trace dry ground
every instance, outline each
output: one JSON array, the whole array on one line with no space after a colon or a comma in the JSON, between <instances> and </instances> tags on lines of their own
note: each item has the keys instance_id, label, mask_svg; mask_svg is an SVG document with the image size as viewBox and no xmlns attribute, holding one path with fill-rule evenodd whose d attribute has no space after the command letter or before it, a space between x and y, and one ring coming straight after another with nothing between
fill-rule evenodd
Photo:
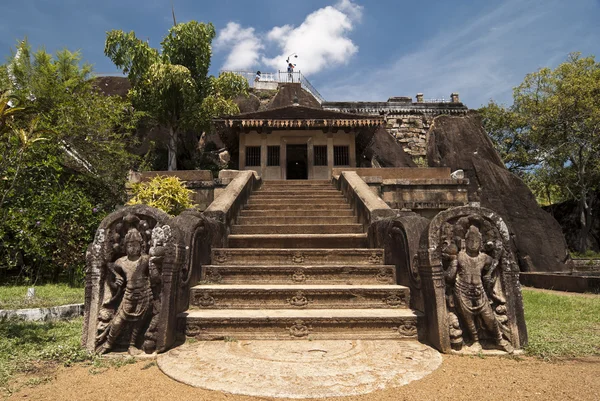
<instances>
[{"instance_id":1,"label":"dry ground","mask_svg":"<svg viewBox=\"0 0 600 401\"><path fill-rule=\"evenodd\" d=\"M547 362L534 358L471 357L444 355L444 362L440 368L427 377L403 387L376 392L362 396L334 398L340 401L459 400L600 400L600 358L595 357L582 359ZM76 366L48 372L53 379L44 384L33 387L23 387L9 399L40 400L85 400L96 401L107 400L114 401L119 400L237 401L264 400L268 398L245 397L193 388L172 380L162 373L154 363L140 362L91 374L89 366Z\"/></svg>"}]
</instances>

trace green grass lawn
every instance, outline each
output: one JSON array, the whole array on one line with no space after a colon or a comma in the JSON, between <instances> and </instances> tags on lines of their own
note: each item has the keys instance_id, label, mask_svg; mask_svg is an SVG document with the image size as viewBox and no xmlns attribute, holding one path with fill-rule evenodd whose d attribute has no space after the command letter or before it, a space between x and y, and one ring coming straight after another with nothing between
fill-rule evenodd
<instances>
[{"instance_id":1,"label":"green grass lawn","mask_svg":"<svg viewBox=\"0 0 600 401\"><path fill-rule=\"evenodd\" d=\"M84 288L74 288L64 284L49 284L47 285L35 286L35 298L31 300L26 299L27 290L28 286L0 286L0 309L14 309L31 308L46 307L70 304L83 303L84 299Z\"/></svg>"},{"instance_id":2,"label":"green grass lawn","mask_svg":"<svg viewBox=\"0 0 600 401\"><path fill-rule=\"evenodd\" d=\"M55 362L67 365L89 359L89 354L80 346L83 318L79 318L69 321L43 322L27 322L15 319L0 319L0 387L9 392L8 384L10 377L16 373L35 373L41 362Z\"/></svg>"},{"instance_id":3,"label":"green grass lawn","mask_svg":"<svg viewBox=\"0 0 600 401\"><path fill-rule=\"evenodd\" d=\"M565 357L600 356L600 295L560 294L550 293L527 289L523 289L523 293L526 322L529 336L529 344L525 350L530 355L548 359Z\"/></svg>"}]
</instances>

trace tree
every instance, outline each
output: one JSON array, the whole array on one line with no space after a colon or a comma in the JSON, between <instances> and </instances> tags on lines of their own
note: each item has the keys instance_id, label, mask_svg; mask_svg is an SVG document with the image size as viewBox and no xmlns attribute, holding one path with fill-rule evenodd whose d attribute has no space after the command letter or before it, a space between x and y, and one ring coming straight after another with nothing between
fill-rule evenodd
<instances>
[{"instance_id":1,"label":"tree","mask_svg":"<svg viewBox=\"0 0 600 401\"><path fill-rule=\"evenodd\" d=\"M32 53L26 40L19 42L15 54L0 70L0 212L0 274L18 267L21 278L43 278L56 280L67 276L73 284L83 268L85 251L97 226L105 214L124 201L124 189L127 173L135 158L126 151L130 129L135 123L129 102L123 99L106 97L95 90L90 79L91 67L81 63L81 54L64 50L52 55L42 50Z\"/></svg>"},{"instance_id":2,"label":"tree","mask_svg":"<svg viewBox=\"0 0 600 401\"><path fill-rule=\"evenodd\" d=\"M132 86L129 96L135 108L146 113L158 125L166 129L168 133L168 170L177 170L178 143L181 139L183 133L189 131L201 132L210 129L210 119L220 114L231 114L240 112L232 98L242 94L247 94L248 86L247 82L243 77L229 73L222 74L217 78L208 76L211 54L211 43L215 35L215 30L212 24L207 24L191 21L173 26L161 43L161 51L152 48L145 42L137 38L134 32L125 33L119 30L108 31L105 47L105 53L123 72L127 74Z\"/></svg>"},{"instance_id":3,"label":"tree","mask_svg":"<svg viewBox=\"0 0 600 401\"><path fill-rule=\"evenodd\" d=\"M514 104L509 108L498 109L492 103L482 110L486 127L499 146L501 154L506 149L505 158L509 163L515 159L522 161L525 168L529 168L533 175L548 188L552 186L560 188L566 197L578 201L580 230L576 250L582 252L586 251L588 235L596 217L594 213L597 192L600 188L600 118L600 63L596 62L593 56L582 58L579 53L571 53L567 60L555 69L543 68L526 76L523 82L513 90ZM503 146L517 144L517 153L511 153L512 148Z\"/></svg>"}]
</instances>

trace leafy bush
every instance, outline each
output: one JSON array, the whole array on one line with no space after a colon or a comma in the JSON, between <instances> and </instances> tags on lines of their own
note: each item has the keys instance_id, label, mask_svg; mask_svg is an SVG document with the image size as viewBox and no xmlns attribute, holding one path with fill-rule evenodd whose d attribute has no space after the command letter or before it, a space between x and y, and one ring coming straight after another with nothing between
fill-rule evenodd
<instances>
[{"instance_id":1,"label":"leafy bush","mask_svg":"<svg viewBox=\"0 0 600 401\"><path fill-rule=\"evenodd\" d=\"M171 215L178 215L184 210L193 207L191 200L191 195L193 191L187 189L179 178L171 176L157 176L147 182L138 183L133 185L133 189L134 196L128 203L128 205L143 204L160 209Z\"/></svg>"}]
</instances>

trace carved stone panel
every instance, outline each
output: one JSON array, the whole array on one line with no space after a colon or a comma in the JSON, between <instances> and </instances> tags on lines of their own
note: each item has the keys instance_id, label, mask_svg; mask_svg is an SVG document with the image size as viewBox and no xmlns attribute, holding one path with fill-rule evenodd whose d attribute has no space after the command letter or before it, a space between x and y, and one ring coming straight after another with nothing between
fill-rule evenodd
<instances>
[{"instance_id":1,"label":"carved stone panel","mask_svg":"<svg viewBox=\"0 0 600 401\"><path fill-rule=\"evenodd\" d=\"M185 254L176 251L178 234L169 224L170 217L163 212L146 206L139 205L121 209L104 218L86 255L86 279L85 318L82 342L87 349L93 352L103 353L115 350L129 349L130 353L161 351L168 347L176 329L175 308L171 285L177 282L183 261L175 256Z\"/></svg>"},{"instance_id":2,"label":"carved stone panel","mask_svg":"<svg viewBox=\"0 0 600 401\"><path fill-rule=\"evenodd\" d=\"M512 249L507 227L499 216L490 210L476 207L458 207L439 213L431 222L421 242L421 260L420 271L424 286L428 332L431 341L443 351L478 352L487 348L494 348L511 353L525 344L527 340L520 287L518 280L518 269Z\"/></svg>"}]
</instances>

